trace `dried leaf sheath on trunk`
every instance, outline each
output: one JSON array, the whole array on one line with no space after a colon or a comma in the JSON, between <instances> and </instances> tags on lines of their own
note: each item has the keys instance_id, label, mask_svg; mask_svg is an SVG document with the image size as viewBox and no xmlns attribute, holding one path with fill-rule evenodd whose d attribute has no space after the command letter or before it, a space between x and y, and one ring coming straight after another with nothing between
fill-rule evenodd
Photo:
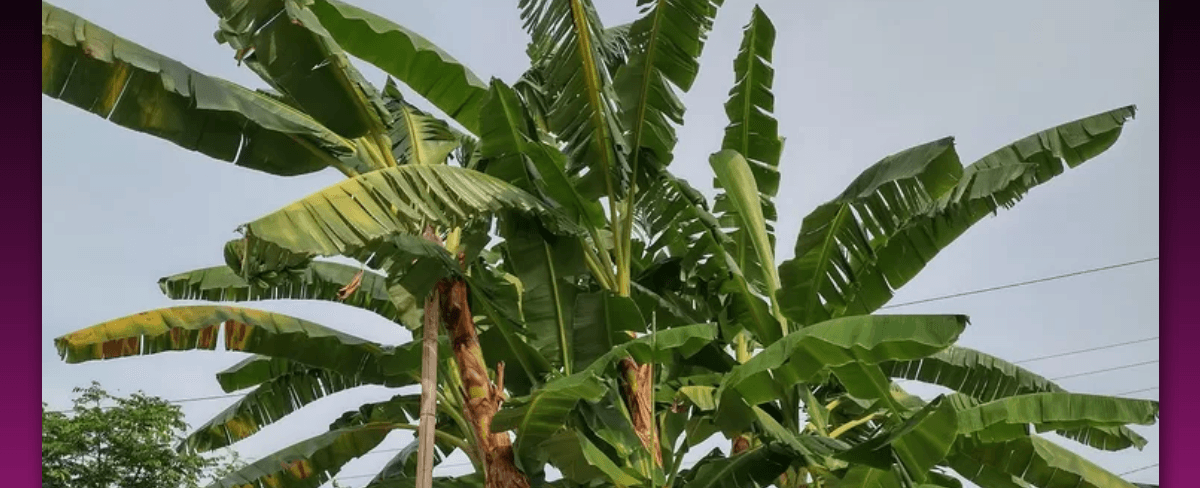
<instances>
[{"instance_id":1,"label":"dried leaf sheath on trunk","mask_svg":"<svg viewBox=\"0 0 1200 488\"><path fill-rule=\"evenodd\" d=\"M497 365L497 380L495 385L490 381L470 309L468 297L469 290L466 283L460 279L446 279L439 283L438 288L444 320L462 379L465 399L464 412L467 419L472 425L479 440L480 456L486 471L486 487L491 488L528 488L530 485L524 474L517 469L512 443L508 433L491 433L491 423L504 399L503 388L503 362Z\"/></svg>"},{"instance_id":2,"label":"dried leaf sheath on trunk","mask_svg":"<svg viewBox=\"0 0 1200 488\"><path fill-rule=\"evenodd\" d=\"M654 406L652 394L652 372L653 364L647 364L639 365L635 360L627 357L620 362L620 367L624 378L623 387L626 404L633 422L634 429L644 447L652 453L656 466L662 466L662 456L661 451L658 447L658 435L654 420Z\"/></svg>"}]
</instances>

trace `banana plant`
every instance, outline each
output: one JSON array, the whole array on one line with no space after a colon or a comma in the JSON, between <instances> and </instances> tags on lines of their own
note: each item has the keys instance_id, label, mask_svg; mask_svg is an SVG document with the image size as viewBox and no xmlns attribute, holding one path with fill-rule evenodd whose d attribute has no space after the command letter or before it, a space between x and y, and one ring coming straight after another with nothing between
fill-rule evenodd
<instances>
[{"instance_id":1,"label":"banana plant","mask_svg":"<svg viewBox=\"0 0 1200 488\"><path fill-rule=\"evenodd\" d=\"M423 337L401 345L376 344L302 319L218 304L155 310L103 323L55 340L63 359L74 362L218 347L253 355L216 376L225 391L253 390L190 436L179 448L205 450L232 445L321 397L369 384L396 387L422 384L421 396L403 395L344 414L327 432L283 449L218 482L216 487L316 487L334 478L345 463L372 450L394 429L419 432L367 486L804 486L956 486L951 471L985 486L1128 486L1117 477L1032 433L1053 431L1097 449L1139 448L1146 442L1124 426L1156 421L1158 403L1074 394L1000 359L954 346L967 317L872 315L935 255L984 216L1021 199L1031 188L1098 155L1115 142L1133 107L1103 113L1030 135L963 168L949 138L923 144L883 159L804 220L793 257L776 267L774 225L783 144L772 111L774 27L762 9L753 8L734 67L722 149L710 158L719 194L711 206L703 195L668 171L684 109L677 96L690 87L721 0L640 0L641 16L631 24L606 28L588 0L521 0L519 8L530 38L530 67L514 85L483 80L421 36L376 14L338 0L207 0L219 20L216 38L271 88L254 90L201 74L43 2L43 93L127 127L250 169L287 177L334 167L348 179L243 225L224 249L224 264L162 278L158 285L169 298L223 302L289 299L330 301L371 311ZM892 377L931 382L958 392L926 402L894 386ZM433 478L431 466L460 449L476 468L467 476ZM729 453L715 451L685 470L682 455L719 433L730 441ZM363 79L349 58L372 64L390 75L382 90ZM548 483L546 467L555 467L564 478ZM330 257L351 258L360 266L332 263ZM400 83L420 98L406 101ZM424 103L449 116L442 121Z\"/></svg>"}]
</instances>

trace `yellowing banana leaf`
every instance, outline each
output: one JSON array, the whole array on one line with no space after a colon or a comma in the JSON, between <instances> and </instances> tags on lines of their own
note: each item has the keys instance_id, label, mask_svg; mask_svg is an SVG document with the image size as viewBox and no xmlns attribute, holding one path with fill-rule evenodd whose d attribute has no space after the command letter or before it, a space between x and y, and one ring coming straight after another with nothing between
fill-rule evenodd
<instances>
[{"instance_id":1,"label":"yellowing banana leaf","mask_svg":"<svg viewBox=\"0 0 1200 488\"><path fill-rule=\"evenodd\" d=\"M295 261L290 256L347 256L366 261L386 245L397 246L410 257L400 263L412 263L412 257L434 257L444 261L451 270L459 267L445 250L418 238L426 225L435 225L447 228L460 227L502 211L513 211L537 217L553 232L578 232L577 228L529 194L477 171L442 165L404 165L371 172L329 187L243 226L247 241L246 262L258 261L265 270L271 268L270 263ZM241 275L247 275L244 262Z\"/></svg>"},{"instance_id":2,"label":"yellowing banana leaf","mask_svg":"<svg viewBox=\"0 0 1200 488\"><path fill-rule=\"evenodd\" d=\"M479 112L488 88L479 78L461 63L421 36L385 18L355 6L336 0L318 0L311 5L312 11L332 38L349 54L372 64L398 79L471 132L478 134Z\"/></svg>"},{"instance_id":3,"label":"yellowing banana leaf","mask_svg":"<svg viewBox=\"0 0 1200 488\"><path fill-rule=\"evenodd\" d=\"M198 349L215 350L223 337L224 350L251 353L285 359L350 375L381 381L388 375L407 375L415 381L416 373L407 369L410 364L419 363L419 350L408 347L395 348L387 347L310 322L285 315L248 309L218 306L183 306L148 311L99 324L55 339L60 356L68 363Z\"/></svg>"},{"instance_id":4,"label":"yellowing banana leaf","mask_svg":"<svg viewBox=\"0 0 1200 488\"><path fill-rule=\"evenodd\" d=\"M202 300L216 302L237 302L267 300L315 300L336 302L374 312L385 318L404 324L419 324L422 311L419 305L414 302L410 306L399 309L389 298L386 278L378 273L343 264L328 262L311 262L297 273L285 273L282 278L273 283L262 282L253 286L229 267L224 265L199 269L162 278L158 282L160 288L167 297L178 300ZM361 271L358 287L344 296L341 290L352 282Z\"/></svg>"},{"instance_id":5,"label":"yellowing banana leaf","mask_svg":"<svg viewBox=\"0 0 1200 488\"><path fill-rule=\"evenodd\" d=\"M305 114L267 96L226 81L201 74L175 61L115 35L67 11L42 2L42 93L93 113L123 127L167 140L180 146L240 166L280 176L292 176L316 172L329 166L344 164L358 171L369 170L368 166L353 156L355 150L352 144Z\"/></svg>"},{"instance_id":6,"label":"yellowing banana leaf","mask_svg":"<svg viewBox=\"0 0 1200 488\"><path fill-rule=\"evenodd\" d=\"M207 488L316 488L322 486L339 473L346 463L369 452L381 443L393 429L389 423L376 423L357 427L331 431L305 440L269 455L234 472L212 484Z\"/></svg>"}]
</instances>

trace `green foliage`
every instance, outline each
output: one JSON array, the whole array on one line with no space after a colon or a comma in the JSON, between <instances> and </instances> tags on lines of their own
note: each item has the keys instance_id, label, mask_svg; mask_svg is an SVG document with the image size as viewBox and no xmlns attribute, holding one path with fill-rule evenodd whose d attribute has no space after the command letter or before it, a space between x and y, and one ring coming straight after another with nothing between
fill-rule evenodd
<instances>
[{"instance_id":1,"label":"green foliage","mask_svg":"<svg viewBox=\"0 0 1200 488\"><path fill-rule=\"evenodd\" d=\"M954 345L968 321L961 315L873 315L941 251L984 217L1017 203L1032 189L1101 154L1116 141L1135 108L1123 107L1039 131L963 166L950 137L902 150L865 169L842 193L805 216L793 253L776 266L776 201L784 152L775 115L774 25L762 8L752 8L736 58L721 147L709 160L718 194L713 203L669 170L685 108L678 95L691 87L722 0L639 0L640 18L627 25L605 27L591 0L520 0L520 16L530 37L530 67L514 84L482 79L415 31L340 0L208 0L220 20L217 39L276 91L252 90L202 75L43 2L43 93L123 125L248 168L286 177L335 167L349 178L245 224L224 248L226 264L161 278L159 286L172 299L238 302L274 299L318 300L368 310L413 331L425 327L424 299L441 279L464 280L485 371L469 371L498 383L505 363L505 401L491 422L492 432L514 432L514 464L537 486L550 465L565 475L548 486L804 486L959 486L947 468L986 487L1129 486L1118 477L1033 434L1050 430L1097 450L1141 449L1146 441L1124 426L1157 422L1158 403L1075 394L1001 359ZM254 390L185 439L184 446L202 451L229 445L325 396L367 384L400 387L417 383L422 344L378 345L302 319L241 308L194 306L162 309L113 320L55 340L68 363L199 348L213 350L223 330L226 350L256 354L216 376L225 391ZM313 488L336 477L344 464L371 451L394 429L415 430L420 396L400 395L347 413L325 432L222 476L216 487ZM434 460L462 449L477 468L470 476L433 479L433 486L480 487L487 461L467 413L479 391L467 391L447 340L439 349ZM368 486L417 486L415 442L395 456ZM893 377L940 385L959 392L927 402L896 386ZM689 449L719 433L738 448L713 451L687 470L680 465ZM51 479L86 476L118 483L111 473L47 463ZM363 79L350 62L351 55L390 74L382 90ZM127 82L142 95L117 97ZM331 257L350 258L355 266L319 261ZM418 95L406 100L400 83Z\"/></svg>"},{"instance_id":2,"label":"green foliage","mask_svg":"<svg viewBox=\"0 0 1200 488\"><path fill-rule=\"evenodd\" d=\"M241 464L235 451L214 456L175 451L173 444L180 440L187 427L179 408L163 399L138 393L125 397L112 396L96 382L87 388L76 388L73 408L66 412L50 411L43 402L42 423L42 486L46 488L157 488L166 487L197 488L238 468Z\"/></svg>"}]
</instances>

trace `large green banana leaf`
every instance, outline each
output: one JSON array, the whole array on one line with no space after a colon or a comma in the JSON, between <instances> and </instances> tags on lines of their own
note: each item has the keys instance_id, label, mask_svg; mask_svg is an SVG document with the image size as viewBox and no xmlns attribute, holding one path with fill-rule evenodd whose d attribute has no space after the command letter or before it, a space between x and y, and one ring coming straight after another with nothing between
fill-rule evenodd
<instances>
[{"instance_id":1,"label":"large green banana leaf","mask_svg":"<svg viewBox=\"0 0 1200 488\"><path fill-rule=\"evenodd\" d=\"M927 170L888 185L901 162L885 160L867 170L843 194L806 217L796 247L796 257L780 267L785 289L780 294L787 316L799 321L871 313L889 302L895 290L912 280L937 253L986 216L1014 205L1033 188L1064 172L1064 166L1075 167L1103 153L1117 140L1125 123L1134 116L1135 107L1129 106L1087 117L1038 132L997 150L962 170L947 154L929 166ZM924 184L914 189L913 176Z\"/></svg>"},{"instance_id":2,"label":"large green banana leaf","mask_svg":"<svg viewBox=\"0 0 1200 488\"><path fill-rule=\"evenodd\" d=\"M242 262L236 266L242 276L253 276L288 263L302 262L314 256L346 256L358 259L373 268L386 267L376 261L390 261L392 265L409 266L419 259L436 264L430 271L451 272L460 268L446 250L418 237L428 224L451 228L482 220L500 211L512 211L536 217L553 232L576 234L579 230L560 213L545 206L533 196L499 180L476 171L444 165L404 165L371 172L329 187L243 226L246 239ZM422 281L430 287L438 277L422 274ZM406 287L415 296L422 296L425 291Z\"/></svg>"},{"instance_id":3,"label":"large green banana leaf","mask_svg":"<svg viewBox=\"0 0 1200 488\"><path fill-rule=\"evenodd\" d=\"M379 471L366 486L403 486L410 479L415 487L416 455L420 442L419 438L415 438L403 448L386 464ZM433 467L439 465L445 458L439 450L433 449ZM437 483L435 478L435 487Z\"/></svg>"},{"instance_id":4,"label":"large green banana leaf","mask_svg":"<svg viewBox=\"0 0 1200 488\"><path fill-rule=\"evenodd\" d=\"M795 247L795 256L779 267L783 287L778 292L784 315L802 325L808 325L840 315L839 311L847 307L846 298L853 296L851 289L870 277L857 274L853 263L869 261L874 252L871 241L887 237L902 222L927 209L935 199L952 190L962 172L952 139L946 138L905 150L884 159L867 169L837 198L818 207L804 219Z\"/></svg>"},{"instance_id":5,"label":"large green banana leaf","mask_svg":"<svg viewBox=\"0 0 1200 488\"><path fill-rule=\"evenodd\" d=\"M454 130L445 122L406 101L392 78L388 78L382 96L390 118L386 121L390 128L389 134L392 145L392 151L398 164L445 164L449 156L461 146L466 136Z\"/></svg>"},{"instance_id":6,"label":"large green banana leaf","mask_svg":"<svg viewBox=\"0 0 1200 488\"><path fill-rule=\"evenodd\" d=\"M346 463L367 453L379 445L394 428L388 423L374 423L366 425L331 431L302 441L258 460L222 478L207 488L317 488L328 482Z\"/></svg>"},{"instance_id":7,"label":"large green banana leaf","mask_svg":"<svg viewBox=\"0 0 1200 488\"><path fill-rule=\"evenodd\" d=\"M898 466L886 470L864 465L856 465L849 468L844 475L835 482L830 484L831 488L902 488L901 477Z\"/></svg>"},{"instance_id":8,"label":"large green banana leaf","mask_svg":"<svg viewBox=\"0 0 1200 488\"><path fill-rule=\"evenodd\" d=\"M930 356L909 361L891 361L880 365L887 375L939 385L969 396L981 402L991 402L1014 396L1041 393L1067 393L1064 389L1047 379L1021 367L987 354L964 347L953 346ZM1109 450L1121 450L1130 447L1143 447L1147 441L1141 436L1125 427L1114 426L1110 427L1082 427L1057 430L1058 434L1098 449Z\"/></svg>"},{"instance_id":9,"label":"large green banana leaf","mask_svg":"<svg viewBox=\"0 0 1200 488\"><path fill-rule=\"evenodd\" d=\"M980 485L986 486L984 477L1003 479L1005 475L1017 478L1041 488L1133 488L1132 484L1107 471L1075 453L1037 436L1030 436L999 443L987 443L960 439L949 459L949 465L960 475L972 481L980 478Z\"/></svg>"},{"instance_id":10,"label":"large green banana leaf","mask_svg":"<svg viewBox=\"0 0 1200 488\"><path fill-rule=\"evenodd\" d=\"M502 410L495 416L491 427L493 432L503 432L516 429L515 452L519 463L527 469L539 465L546 460L546 453L539 446L564 427L563 421L574 409L580 400L594 402L603 397L607 387L601 379L590 372L573 374L548 383L524 398L510 400Z\"/></svg>"},{"instance_id":11,"label":"large green banana leaf","mask_svg":"<svg viewBox=\"0 0 1200 488\"><path fill-rule=\"evenodd\" d=\"M564 427L563 419L574 410L580 401L596 403L615 387L601 378L615 376L614 365L623 358L630 357L641 363L664 360L676 354L689 356L716 337L716 327L706 324L664 330L643 336L620 345L594 361L584 370L549 382L526 397L512 399L494 416L492 432L517 431L516 452L523 462L534 464L543 458L538 446Z\"/></svg>"},{"instance_id":12,"label":"large green banana leaf","mask_svg":"<svg viewBox=\"0 0 1200 488\"><path fill-rule=\"evenodd\" d=\"M360 172L369 169L353 157L353 145L305 114L267 96L226 81L198 73L178 62L119 37L69 12L42 2L42 93L93 113L123 127L165 139L185 148L240 166L280 176L308 174L344 162Z\"/></svg>"},{"instance_id":13,"label":"large green banana leaf","mask_svg":"<svg viewBox=\"0 0 1200 488\"><path fill-rule=\"evenodd\" d=\"M415 431L416 425L419 419L420 401L420 393L396 395L386 401L367 403L354 410L347 411L330 425L330 430L334 431L374 424L387 423L394 423L402 428ZM446 411L460 407L446 404L439 404L436 418L435 443L435 454L440 453L448 455L456 449L467 445L464 438L471 436L462 431L460 427ZM406 464L403 469L410 469Z\"/></svg>"},{"instance_id":14,"label":"large green banana leaf","mask_svg":"<svg viewBox=\"0 0 1200 488\"><path fill-rule=\"evenodd\" d=\"M372 64L398 79L472 133L479 134L479 113L487 91L486 85L460 62L421 36L385 18L355 6L336 0L316 0L310 8L332 38L349 54Z\"/></svg>"},{"instance_id":15,"label":"large green banana leaf","mask_svg":"<svg viewBox=\"0 0 1200 488\"><path fill-rule=\"evenodd\" d=\"M738 266L745 272L748 266L756 271L755 275L762 277L761 291L770 298L772 315L782 325L781 335L786 335L788 331L787 323L781 312L781 308L777 301L776 292L780 287L780 281L775 265L773 245L762 210L762 199L750 165L742 155L733 150L724 150L710 156L710 163L716 175L716 179L724 189L725 205L731 210L726 214L737 221L736 227L742 238L748 242L734 242L739 246L746 244L752 245L754 258L747 259L751 252L737 247Z\"/></svg>"},{"instance_id":16,"label":"large green banana leaf","mask_svg":"<svg viewBox=\"0 0 1200 488\"><path fill-rule=\"evenodd\" d=\"M198 428L184 440L183 445L190 450L202 452L228 446L253 435L263 428L323 397L366 384L360 377L351 377L321 368L295 368L289 372L266 381Z\"/></svg>"},{"instance_id":17,"label":"large green banana leaf","mask_svg":"<svg viewBox=\"0 0 1200 488\"><path fill-rule=\"evenodd\" d=\"M767 16L759 7L755 5L748 24L744 27L742 43L734 62L735 86L730 90L725 109L729 122L722 143L721 149L735 151L745 158L754 185L741 184L756 191L755 199L760 210L753 211L754 215L762 218L750 218L751 223L761 220L761 224L749 225L732 196L731 182L714 179L714 188L727 190L718 194L714 202L714 213L720 214L723 227L732 228L730 252L749 281L762 293L768 293L779 285L771 279L776 273L773 258L775 247L774 223L778 216L773 199L778 191L780 177L778 168L783 147L782 141L778 134L778 122L771 114L774 110L774 96L771 90L775 72L770 65L776 34L775 27ZM764 227L766 248L770 250L770 258L761 255L759 240L764 238L756 234L759 226Z\"/></svg>"},{"instance_id":18,"label":"large green banana leaf","mask_svg":"<svg viewBox=\"0 0 1200 488\"><path fill-rule=\"evenodd\" d=\"M896 422L885 432L860 444L837 456L856 465L866 465L881 470L890 469L894 466L904 471L908 478L918 482L925 482L929 480L928 472L945 458L954 445L958 428L957 410L954 403L942 395L922 407L902 422Z\"/></svg>"},{"instance_id":19,"label":"large green banana leaf","mask_svg":"<svg viewBox=\"0 0 1200 488\"><path fill-rule=\"evenodd\" d=\"M692 468L681 473L680 478L683 488L740 488L769 486L779 478L797 458L797 454L780 444L771 443L751 448L736 455L725 457L717 449L701 460Z\"/></svg>"},{"instance_id":20,"label":"large green banana leaf","mask_svg":"<svg viewBox=\"0 0 1200 488\"><path fill-rule=\"evenodd\" d=\"M712 324L692 324L653 332L628 341L616 346L590 364L586 370L601 376L615 374L614 366L623 358L630 357L640 364L654 363L659 364L666 363L679 358L687 358L695 355L716 340L718 335L718 328Z\"/></svg>"},{"instance_id":21,"label":"large green banana leaf","mask_svg":"<svg viewBox=\"0 0 1200 488\"><path fill-rule=\"evenodd\" d=\"M532 335L531 345L553 364L563 368L567 375L572 373L574 365L574 307L579 288L573 284L572 278L585 272L578 239L546 235L536 221L512 216L501 221L500 233L504 238L505 265L510 273L519 279L523 289L520 300L525 329Z\"/></svg>"},{"instance_id":22,"label":"large green banana leaf","mask_svg":"<svg viewBox=\"0 0 1200 488\"><path fill-rule=\"evenodd\" d=\"M183 306L148 311L102 323L55 339L60 356L68 363L198 349L215 350L223 330L225 350L250 353L286 359L352 376L361 375L366 380L383 382L387 376L407 376L412 382L417 380L416 367L419 363L419 350L409 345L398 347L383 346L307 321L284 315L248 309L218 306Z\"/></svg>"},{"instance_id":23,"label":"large green banana leaf","mask_svg":"<svg viewBox=\"0 0 1200 488\"><path fill-rule=\"evenodd\" d=\"M799 464L802 460L804 464L820 463L830 456L840 453L849 449L849 445L841 441L827 437L796 433L783 427L776 418L761 408L756 406L751 409L764 438L768 440L785 446L804 459L793 462Z\"/></svg>"},{"instance_id":24,"label":"large green banana leaf","mask_svg":"<svg viewBox=\"0 0 1200 488\"><path fill-rule=\"evenodd\" d=\"M946 348L958 338L967 323L966 316L894 316L875 315L841 318L823 322L792 333L759 352L747 362L737 366L726 376L717 392L718 404L717 421L728 434L743 431L749 423L749 407L780 398L784 388L799 383L806 383L832 370L854 372L840 367L856 366L867 372L881 362L900 359L913 359L930 355ZM886 388L886 385L847 384L848 390ZM852 377L839 375L842 380L877 381L860 373Z\"/></svg>"},{"instance_id":25,"label":"large green banana leaf","mask_svg":"<svg viewBox=\"0 0 1200 488\"><path fill-rule=\"evenodd\" d=\"M562 430L544 441L541 445L542 450L546 452L551 463L562 472L564 478L572 482L585 485L598 481L605 484L615 483L624 486L639 486L643 480L624 470L606 454L582 432L578 430Z\"/></svg>"},{"instance_id":26,"label":"large green banana leaf","mask_svg":"<svg viewBox=\"0 0 1200 488\"><path fill-rule=\"evenodd\" d=\"M309 8L312 0L206 0L209 7L220 19L216 39L237 50L238 59L315 119L344 137L351 138L363 137L372 132L381 133L386 112L376 90L367 83L351 64L347 56Z\"/></svg>"},{"instance_id":27,"label":"large green banana leaf","mask_svg":"<svg viewBox=\"0 0 1200 488\"><path fill-rule=\"evenodd\" d=\"M997 150L966 167L957 186L939 199L932 209L906 222L889 238L876 246L875 258L857 266L855 276L869 276L880 274L886 278L886 284L877 280L865 280L856 287L858 298L849 301L851 307L844 313L870 313L885 304L891 297L891 293L908 282L938 253L974 224L1000 209L1012 207L1033 188L1063 173L1065 166L1074 168L1101 154L1116 142L1126 122L1134 117L1135 106L1127 106L1056 126L1028 136Z\"/></svg>"},{"instance_id":28,"label":"large green banana leaf","mask_svg":"<svg viewBox=\"0 0 1200 488\"><path fill-rule=\"evenodd\" d=\"M216 377L223 390L228 393L260 385L273 379L297 371L301 371L311 366L285 359L266 356L253 355L218 373Z\"/></svg>"},{"instance_id":29,"label":"large green banana leaf","mask_svg":"<svg viewBox=\"0 0 1200 488\"><path fill-rule=\"evenodd\" d=\"M630 185L630 169L624 153L617 148L626 147L625 130L621 128L606 58L603 51L605 32L594 6L590 0L521 0L519 4L524 25L532 39L530 50L532 59L545 63L544 87L553 101L549 115L549 125L565 146L568 157L568 174L575 175L587 169L585 194L588 198L606 194L613 198L622 198Z\"/></svg>"},{"instance_id":30,"label":"large green banana leaf","mask_svg":"<svg viewBox=\"0 0 1200 488\"><path fill-rule=\"evenodd\" d=\"M619 102L622 125L628 132L628 158L634 172L641 163L663 167L670 163L676 140L674 125L682 125L685 108L676 92L676 87L684 93L690 89L699 71L699 59L722 0L644 0L638 3L642 10L642 16L629 25L627 36L631 50L628 60L616 73L613 82L613 90Z\"/></svg>"},{"instance_id":31,"label":"large green banana leaf","mask_svg":"<svg viewBox=\"0 0 1200 488\"><path fill-rule=\"evenodd\" d=\"M571 353L574 363L573 370L581 370L587 368L596 360L611 352L614 348L630 340L629 332L646 332L646 321L634 301L628 297L622 297L605 290L577 294L573 308Z\"/></svg>"},{"instance_id":32,"label":"large green banana leaf","mask_svg":"<svg viewBox=\"0 0 1200 488\"><path fill-rule=\"evenodd\" d=\"M471 292L471 306L477 317L476 325L480 329L479 340L486 364L497 364L502 362L510 366L506 369L505 386L511 394L519 396L527 395L534 387L542 384L555 368L551 366L550 360L535 348L527 330L523 329L520 308L522 291L519 286L520 281L493 266L486 266L476 261L472 266L467 279Z\"/></svg>"},{"instance_id":33,"label":"large green banana leaf","mask_svg":"<svg viewBox=\"0 0 1200 488\"><path fill-rule=\"evenodd\" d=\"M982 403L962 394L950 397L958 412L960 434L974 436L985 442L1000 442L1029 434L1027 425L1033 425L1038 432L1055 431L1079 434L1077 441L1105 450L1118 450L1134 445L1140 448L1147 442L1139 437L1132 439L1120 435L1114 428L1130 424L1151 425L1159 418L1159 402L1061 392L1018 395Z\"/></svg>"},{"instance_id":34,"label":"large green banana leaf","mask_svg":"<svg viewBox=\"0 0 1200 488\"><path fill-rule=\"evenodd\" d=\"M527 109L514 90L495 78L491 83L490 91L481 113L480 157L486 161L486 172L521 189L544 198L548 204L562 208L574 222L598 228L604 225L603 209L597 201L585 200L576 190L574 184L565 174L566 158L559 149L541 140Z\"/></svg>"},{"instance_id":35,"label":"large green banana leaf","mask_svg":"<svg viewBox=\"0 0 1200 488\"><path fill-rule=\"evenodd\" d=\"M226 265L199 269L162 278L158 282L163 293L170 298L178 300L201 300L217 302L234 302L289 299L294 300L316 300L337 302L374 312L385 318L410 326L420 323L422 310L415 300L408 307L398 308L389 297L386 278L378 273L338 263L314 261L297 274L285 273L283 278L273 283L264 282L260 285L252 285ZM347 294L342 294L342 289L355 280L355 276L361 272L358 287Z\"/></svg>"},{"instance_id":36,"label":"large green banana leaf","mask_svg":"<svg viewBox=\"0 0 1200 488\"><path fill-rule=\"evenodd\" d=\"M704 290L704 295L730 294L730 305L726 314L736 329L750 330L761 343L769 344L782 337L782 328L765 301L755 294L733 257L726 249L731 240L721 229L718 221L707 209L703 195L682 180L664 171L657 171L651 187L641 190L637 205L639 225L648 238L644 253L678 258L682 272L707 283L714 289Z\"/></svg>"},{"instance_id":37,"label":"large green banana leaf","mask_svg":"<svg viewBox=\"0 0 1200 488\"><path fill-rule=\"evenodd\" d=\"M434 488L479 488L484 486L484 482L483 475L479 473L473 473L455 477L433 477L431 486ZM399 478L376 478L362 488L417 488L417 477L401 477Z\"/></svg>"}]
</instances>

